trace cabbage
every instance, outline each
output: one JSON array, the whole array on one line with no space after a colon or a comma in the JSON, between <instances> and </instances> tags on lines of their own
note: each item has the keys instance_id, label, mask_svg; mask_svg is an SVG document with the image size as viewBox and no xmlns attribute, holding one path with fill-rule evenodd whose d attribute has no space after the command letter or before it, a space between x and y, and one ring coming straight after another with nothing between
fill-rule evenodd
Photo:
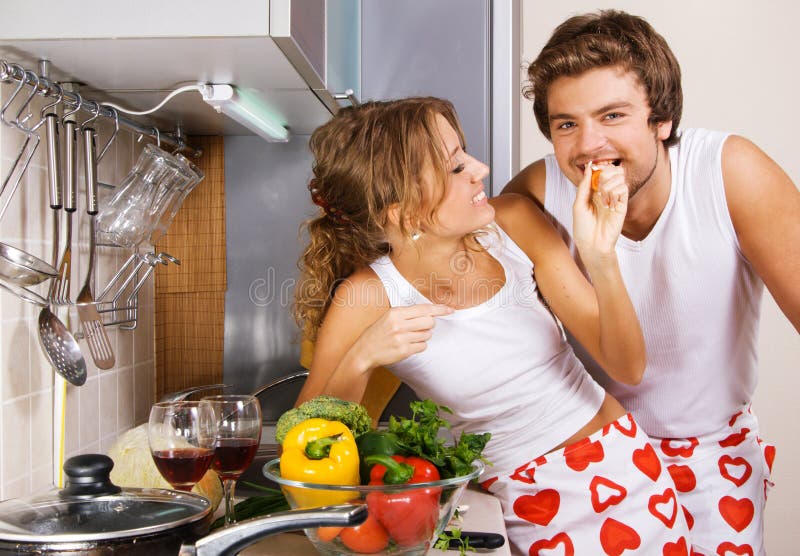
<instances>
[{"instance_id":1,"label":"cabbage","mask_svg":"<svg viewBox=\"0 0 800 556\"><path fill-rule=\"evenodd\" d=\"M147 424L143 424L120 435L107 454L115 462L110 477L113 483L122 487L147 488L159 488L172 489L171 485L161 476L150 454L147 432ZM209 469L202 479L193 488L192 492L208 498L212 505L212 511L216 510L223 497L223 492L221 483L215 471Z\"/></svg>"}]
</instances>

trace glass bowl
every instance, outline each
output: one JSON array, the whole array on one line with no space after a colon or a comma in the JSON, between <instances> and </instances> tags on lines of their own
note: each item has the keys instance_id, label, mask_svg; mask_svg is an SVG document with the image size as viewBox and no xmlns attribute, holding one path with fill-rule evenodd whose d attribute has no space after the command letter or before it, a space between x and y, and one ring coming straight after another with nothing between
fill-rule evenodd
<instances>
[{"instance_id":1,"label":"glass bowl","mask_svg":"<svg viewBox=\"0 0 800 556\"><path fill-rule=\"evenodd\" d=\"M368 504L369 514L366 522L358 527L342 528L321 527L305 530L306 535L319 553L325 556L368 554L401 556L423 555L427 553L450 520L469 481L478 477L484 469L483 463L475 461L471 474L432 482L397 485L374 485L352 486L317 484L283 479L280 474L279 458L264 464L263 473L266 478L278 484L288 501L291 508L308 508L347 503Z\"/></svg>"}]
</instances>

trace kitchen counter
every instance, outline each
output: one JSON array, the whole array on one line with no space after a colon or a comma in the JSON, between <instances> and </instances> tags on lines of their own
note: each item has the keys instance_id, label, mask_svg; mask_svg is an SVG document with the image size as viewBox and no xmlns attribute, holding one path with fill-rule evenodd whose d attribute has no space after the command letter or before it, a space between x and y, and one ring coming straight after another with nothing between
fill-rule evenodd
<instances>
[{"instance_id":1,"label":"kitchen counter","mask_svg":"<svg viewBox=\"0 0 800 556\"><path fill-rule=\"evenodd\" d=\"M461 506L469 506L461 519L460 529L467 531L477 531L501 533L507 539L501 508L498 500L493 496L481 490L477 487L473 487L466 490L461 501ZM313 556L317 554L313 546L304 534L300 533L288 533L272 536L252 545L239 554L246 556L283 556L291 554L293 556ZM490 554L494 556L511 556L507 540L503 546L494 550L478 550L475 554L481 553ZM439 556L458 554L456 551L442 551L433 549L427 554Z\"/></svg>"}]
</instances>

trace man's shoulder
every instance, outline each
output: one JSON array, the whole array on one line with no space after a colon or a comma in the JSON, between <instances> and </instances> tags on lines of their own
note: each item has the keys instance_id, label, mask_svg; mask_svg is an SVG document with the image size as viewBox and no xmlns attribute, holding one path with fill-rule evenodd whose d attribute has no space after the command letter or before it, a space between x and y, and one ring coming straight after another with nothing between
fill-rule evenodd
<instances>
[{"instance_id":1,"label":"man's shoulder","mask_svg":"<svg viewBox=\"0 0 800 556\"><path fill-rule=\"evenodd\" d=\"M541 207L544 202L544 198L546 179L546 160L542 158L530 164L521 170L502 190L500 194L514 193L526 196L537 203Z\"/></svg>"},{"instance_id":2,"label":"man's shoulder","mask_svg":"<svg viewBox=\"0 0 800 556\"><path fill-rule=\"evenodd\" d=\"M692 128L681 129L678 135L678 141L674 147L680 150L692 150L696 148L701 148L710 144L714 145L721 146L731 134L730 132L696 127Z\"/></svg>"}]
</instances>

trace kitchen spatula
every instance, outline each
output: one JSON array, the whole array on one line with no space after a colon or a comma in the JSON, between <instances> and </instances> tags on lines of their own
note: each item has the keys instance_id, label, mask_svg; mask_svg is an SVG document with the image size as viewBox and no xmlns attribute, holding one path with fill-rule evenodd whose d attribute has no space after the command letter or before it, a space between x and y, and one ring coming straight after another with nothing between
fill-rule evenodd
<instances>
[{"instance_id":1,"label":"kitchen spatula","mask_svg":"<svg viewBox=\"0 0 800 556\"><path fill-rule=\"evenodd\" d=\"M98 211L97 196L97 189L95 131L91 128L86 128L82 130L84 140L86 189L87 197L87 213L90 218L89 234L90 238L88 267L85 282L76 300L76 304L84 335L93 360L96 366L101 369L111 369L115 363L115 356L107 335L100 315L97 309L91 287L95 261L96 241L95 237L96 229L96 216Z\"/></svg>"}]
</instances>

